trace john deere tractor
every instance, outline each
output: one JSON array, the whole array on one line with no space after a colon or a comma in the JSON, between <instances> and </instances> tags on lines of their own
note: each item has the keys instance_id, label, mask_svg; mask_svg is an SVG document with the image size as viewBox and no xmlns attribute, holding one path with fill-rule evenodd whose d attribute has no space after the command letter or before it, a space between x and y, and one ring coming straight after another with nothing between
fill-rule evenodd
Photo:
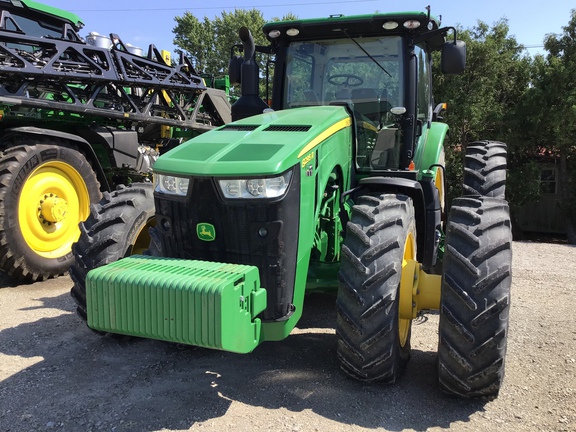
<instances>
[{"instance_id":1,"label":"john deere tractor","mask_svg":"<svg viewBox=\"0 0 576 432\"><path fill-rule=\"evenodd\" d=\"M511 231L505 194L506 146L498 142L476 142L467 147L464 196L455 200L447 217L444 203L445 175L443 143L449 127L438 120L442 105L432 103L432 52L441 51L442 73L461 73L465 67L465 44L456 39L455 29L444 27L428 13L408 12L266 23L263 30L271 45L256 47L248 29L240 28L243 56L232 56L229 76L242 86L242 95L232 108L232 122L193 139L160 157L154 166L154 185L138 184L107 194L92 210L73 249L76 259L71 271L79 314L98 332L139 336L241 353L252 352L261 342L285 339L301 319L306 290L333 289L336 293L337 355L344 373L361 380L395 382L410 358L411 320L428 310L440 310L438 372L441 390L466 397L497 396L503 379L511 285ZM147 253L135 255L137 234L155 220ZM260 76L270 77L271 101L265 103L259 95ZM259 71L256 52L269 56L265 73Z\"/></svg>"}]
</instances>

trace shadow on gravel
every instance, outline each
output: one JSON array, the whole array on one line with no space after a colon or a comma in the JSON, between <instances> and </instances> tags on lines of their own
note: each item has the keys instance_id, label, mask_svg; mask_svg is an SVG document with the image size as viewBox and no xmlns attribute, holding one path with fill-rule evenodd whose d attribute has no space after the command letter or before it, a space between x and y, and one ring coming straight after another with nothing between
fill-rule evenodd
<instances>
[{"instance_id":1,"label":"shadow on gravel","mask_svg":"<svg viewBox=\"0 0 576 432\"><path fill-rule=\"evenodd\" d=\"M12 287L17 287L18 285L17 281L10 277L4 272L0 270L0 290L1 288Z\"/></svg>"},{"instance_id":2,"label":"shadow on gravel","mask_svg":"<svg viewBox=\"0 0 576 432\"><path fill-rule=\"evenodd\" d=\"M0 354L22 357L17 361L8 357L4 362L15 372L0 384L0 430L80 430L149 431L163 429L187 429L197 423L226 415L232 401L272 409L284 408L293 412L308 410L342 424L399 431L404 429L425 430L431 427L449 428L454 421L467 422L472 414L483 409L485 402L461 400L445 397L437 390L435 365L437 353L415 350L404 377L394 385L365 384L346 378L340 373L335 354L335 335L317 330L334 326L334 297L326 295L309 296L300 329L305 330L281 342L265 343L248 356L133 338L101 337L89 330L73 312L73 302L66 293L55 297L42 299L46 307L63 309L62 315L6 329L0 332ZM230 431L236 422L250 422L250 414L243 418L229 417ZM17 367L21 362L30 366Z\"/></svg>"}]
</instances>

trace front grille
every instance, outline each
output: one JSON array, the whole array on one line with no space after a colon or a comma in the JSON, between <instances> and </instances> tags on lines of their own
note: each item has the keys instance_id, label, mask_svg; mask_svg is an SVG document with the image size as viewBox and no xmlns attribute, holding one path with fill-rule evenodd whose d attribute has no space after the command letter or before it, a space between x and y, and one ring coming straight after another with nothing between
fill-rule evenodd
<instances>
[{"instance_id":1,"label":"front grille","mask_svg":"<svg viewBox=\"0 0 576 432\"><path fill-rule=\"evenodd\" d=\"M278 201L236 200L223 200L217 190L217 186L213 178L193 178L190 185L191 190L186 200L171 199L159 194L155 195L157 225L164 255L169 257L253 265L259 268L261 286L267 290L267 307L261 316L264 320L278 320L289 315L292 310L297 247L300 201L300 171L295 169L291 184L284 199ZM198 223L209 223L215 227L215 241L204 241L199 239L196 231ZM264 238L258 233L267 230L267 234Z\"/></svg>"}]
</instances>

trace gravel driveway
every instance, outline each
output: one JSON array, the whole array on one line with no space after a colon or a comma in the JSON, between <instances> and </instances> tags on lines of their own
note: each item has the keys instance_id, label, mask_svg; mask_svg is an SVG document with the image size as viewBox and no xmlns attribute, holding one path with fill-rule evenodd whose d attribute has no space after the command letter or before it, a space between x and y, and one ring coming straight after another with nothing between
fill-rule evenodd
<instances>
[{"instance_id":1,"label":"gravel driveway","mask_svg":"<svg viewBox=\"0 0 576 432\"><path fill-rule=\"evenodd\" d=\"M437 391L436 376L437 315L432 314L414 323L412 339L412 359L402 379L393 386L369 385L347 379L339 371L335 356L334 297L327 295L308 296L302 321L290 337L282 342L266 343L247 356L190 347L184 347L152 340L103 338L90 331L74 313L74 305L69 293L71 282L67 276L28 286L15 286L0 273L0 360L0 431L170 431L191 430L226 431L399 431L403 430L504 431L576 431L576 319L572 302L576 296L576 248L568 245L524 242L514 242L514 252L511 320L505 382L499 397L493 401L453 399Z\"/></svg>"}]
</instances>

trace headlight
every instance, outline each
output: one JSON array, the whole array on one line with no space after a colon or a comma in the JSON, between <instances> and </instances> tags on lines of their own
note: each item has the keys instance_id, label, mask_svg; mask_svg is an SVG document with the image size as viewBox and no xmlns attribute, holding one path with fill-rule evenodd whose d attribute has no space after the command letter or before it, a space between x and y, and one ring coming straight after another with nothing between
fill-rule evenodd
<instances>
[{"instance_id":1,"label":"headlight","mask_svg":"<svg viewBox=\"0 0 576 432\"><path fill-rule=\"evenodd\" d=\"M157 192L174 195L182 196L186 196L188 189L190 180L186 178L177 177L169 175L155 173L154 176L155 191Z\"/></svg>"},{"instance_id":2,"label":"headlight","mask_svg":"<svg viewBox=\"0 0 576 432\"><path fill-rule=\"evenodd\" d=\"M280 197L286 193L292 176L292 171L289 171L280 176L269 178L243 179L232 179L218 180L219 186L225 198L234 199L275 198Z\"/></svg>"}]
</instances>

